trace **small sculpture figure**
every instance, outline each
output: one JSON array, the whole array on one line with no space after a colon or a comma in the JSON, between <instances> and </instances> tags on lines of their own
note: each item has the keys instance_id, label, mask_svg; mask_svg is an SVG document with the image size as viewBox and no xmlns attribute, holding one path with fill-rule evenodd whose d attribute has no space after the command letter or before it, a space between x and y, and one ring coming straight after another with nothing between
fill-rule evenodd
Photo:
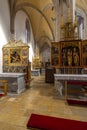
<instances>
[{"instance_id":1,"label":"small sculpture figure","mask_svg":"<svg viewBox=\"0 0 87 130\"><path fill-rule=\"evenodd\" d=\"M62 56L62 62L63 66L66 65L67 61L66 49L63 49Z\"/></svg>"},{"instance_id":2,"label":"small sculpture figure","mask_svg":"<svg viewBox=\"0 0 87 130\"><path fill-rule=\"evenodd\" d=\"M69 48L67 54L68 66L72 66L72 52Z\"/></svg>"},{"instance_id":3,"label":"small sculpture figure","mask_svg":"<svg viewBox=\"0 0 87 130\"><path fill-rule=\"evenodd\" d=\"M73 50L73 61L75 66L78 66L79 64L79 56L77 51L75 47Z\"/></svg>"}]
</instances>

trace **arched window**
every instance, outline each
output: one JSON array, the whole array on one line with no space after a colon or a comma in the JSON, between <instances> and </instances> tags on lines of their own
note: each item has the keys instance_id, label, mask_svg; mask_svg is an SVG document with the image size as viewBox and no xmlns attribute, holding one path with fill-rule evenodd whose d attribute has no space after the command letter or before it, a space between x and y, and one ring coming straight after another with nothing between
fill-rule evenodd
<instances>
[{"instance_id":1,"label":"arched window","mask_svg":"<svg viewBox=\"0 0 87 130\"><path fill-rule=\"evenodd\" d=\"M30 24L28 19L26 19L26 42L29 43L30 41Z\"/></svg>"},{"instance_id":2,"label":"arched window","mask_svg":"<svg viewBox=\"0 0 87 130\"><path fill-rule=\"evenodd\" d=\"M87 35L86 37L87 31L86 26L87 24L86 13L82 8L76 7L76 14L78 22L78 26L79 38L84 39L86 39Z\"/></svg>"},{"instance_id":3,"label":"arched window","mask_svg":"<svg viewBox=\"0 0 87 130\"><path fill-rule=\"evenodd\" d=\"M80 38L83 39L84 31L84 18L82 16L78 15L77 18L78 16L78 23L79 35Z\"/></svg>"}]
</instances>

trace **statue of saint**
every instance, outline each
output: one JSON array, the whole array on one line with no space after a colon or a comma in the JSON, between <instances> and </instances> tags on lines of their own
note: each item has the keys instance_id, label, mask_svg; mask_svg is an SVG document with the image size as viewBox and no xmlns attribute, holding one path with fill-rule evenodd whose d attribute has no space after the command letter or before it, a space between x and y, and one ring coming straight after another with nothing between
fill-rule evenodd
<instances>
[{"instance_id":1,"label":"statue of saint","mask_svg":"<svg viewBox=\"0 0 87 130\"><path fill-rule=\"evenodd\" d=\"M66 65L67 61L66 49L63 49L62 56L62 62L63 66Z\"/></svg>"},{"instance_id":2,"label":"statue of saint","mask_svg":"<svg viewBox=\"0 0 87 130\"><path fill-rule=\"evenodd\" d=\"M73 50L73 58L74 66L78 66L79 64L79 55L75 47Z\"/></svg>"},{"instance_id":3,"label":"statue of saint","mask_svg":"<svg viewBox=\"0 0 87 130\"><path fill-rule=\"evenodd\" d=\"M69 48L67 54L68 66L72 66L72 52Z\"/></svg>"}]
</instances>

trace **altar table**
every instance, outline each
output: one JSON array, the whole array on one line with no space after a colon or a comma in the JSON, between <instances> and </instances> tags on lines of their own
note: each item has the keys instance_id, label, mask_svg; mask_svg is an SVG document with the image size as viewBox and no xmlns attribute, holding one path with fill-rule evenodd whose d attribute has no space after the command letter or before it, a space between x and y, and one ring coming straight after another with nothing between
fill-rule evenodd
<instances>
[{"instance_id":1,"label":"altar table","mask_svg":"<svg viewBox=\"0 0 87 130\"><path fill-rule=\"evenodd\" d=\"M54 74L55 85L56 87L56 83L59 81L65 81L65 98L67 98L68 94L68 84L74 84L78 85L76 84L82 85L86 85L87 87L87 74ZM60 86L59 85L59 87L60 87Z\"/></svg>"},{"instance_id":2,"label":"altar table","mask_svg":"<svg viewBox=\"0 0 87 130\"><path fill-rule=\"evenodd\" d=\"M35 69L31 70L32 77L33 76L40 76L40 69Z\"/></svg>"},{"instance_id":3,"label":"altar table","mask_svg":"<svg viewBox=\"0 0 87 130\"><path fill-rule=\"evenodd\" d=\"M25 78L24 80L25 73L0 73L0 80L5 79L3 80L7 80L8 84L7 92L10 93L14 94L18 94L25 90Z\"/></svg>"}]
</instances>

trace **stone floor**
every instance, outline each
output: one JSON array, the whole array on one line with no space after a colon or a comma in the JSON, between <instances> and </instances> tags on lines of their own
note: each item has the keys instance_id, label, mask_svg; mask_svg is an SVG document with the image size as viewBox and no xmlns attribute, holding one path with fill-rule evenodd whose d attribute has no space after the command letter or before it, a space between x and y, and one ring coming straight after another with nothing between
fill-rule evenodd
<instances>
[{"instance_id":1,"label":"stone floor","mask_svg":"<svg viewBox=\"0 0 87 130\"><path fill-rule=\"evenodd\" d=\"M58 92L56 92L56 91L53 84L47 84L46 85L44 76L40 76L36 77L33 77L33 79L29 88L19 95L12 95L0 98L0 130L25 130L27 129L26 126L28 120L32 112L33 113L47 115L51 116L64 118L78 120L83 121L87 121L87 107L79 106L69 106L65 100L60 98Z\"/></svg>"}]
</instances>

